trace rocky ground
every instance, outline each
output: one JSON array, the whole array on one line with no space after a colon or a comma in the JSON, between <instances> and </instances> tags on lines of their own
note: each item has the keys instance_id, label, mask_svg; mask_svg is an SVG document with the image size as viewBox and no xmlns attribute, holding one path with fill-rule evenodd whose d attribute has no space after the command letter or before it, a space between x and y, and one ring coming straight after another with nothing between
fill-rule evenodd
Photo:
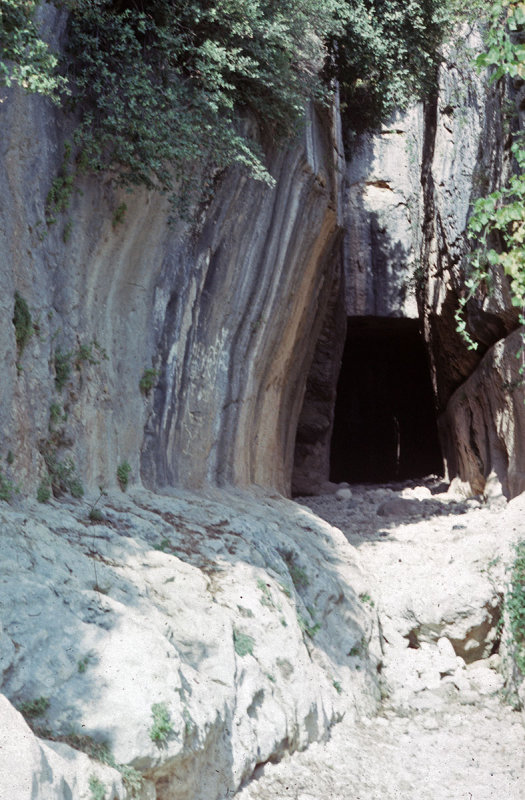
<instances>
[{"instance_id":1,"label":"rocky ground","mask_svg":"<svg viewBox=\"0 0 525 800\"><path fill-rule=\"evenodd\" d=\"M329 739L278 763L265 765L239 795L237 800L373 800L521 800L525 797L525 733L521 714L508 700L513 687L506 684L505 633L502 637L497 625L514 542L525 534L524 497L506 505L502 497L465 499L459 486L455 492L431 479L423 483L373 487L330 487L326 495L298 500L341 529L360 554L363 565L376 580L368 596L362 598L377 614L383 633L383 702L378 716L338 724Z\"/></svg>"},{"instance_id":2,"label":"rocky ground","mask_svg":"<svg viewBox=\"0 0 525 800\"><path fill-rule=\"evenodd\" d=\"M0 504L0 800L129 800L134 781L140 800L221 800L235 795L241 800L512 800L525 798L525 732L521 713L504 700L507 694L525 700L523 688L510 681L505 632L499 626L515 541L525 537L525 494L507 504L494 487L488 498L468 498L432 480L401 486L327 486L325 495L292 502L262 492L152 493L139 489L73 502Z\"/></svg>"}]
</instances>

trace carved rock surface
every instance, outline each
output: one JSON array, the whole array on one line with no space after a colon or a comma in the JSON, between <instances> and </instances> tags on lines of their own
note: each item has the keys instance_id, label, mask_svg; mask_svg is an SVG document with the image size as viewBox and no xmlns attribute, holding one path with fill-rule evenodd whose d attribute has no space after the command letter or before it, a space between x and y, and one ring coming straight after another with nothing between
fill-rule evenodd
<instances>
[{"instance_id":1,"label":"carved rock surface","mask_svg":"<svg viewBox=\"0 0 525 800\"><path fill-rule=\"evenodd\" d=\"M359 136L349 146L345 177L344 200L345 229L344 248L345 298L347 314L351 316L392 316L417 317L414 275L417 264L421 207L420 178L423 136L423 115L421 106L415 106L405 113L397 113L376 133L366 133Z\"/></svg>"},{"instance_id":2,"label":"carved rock surface","mask_svg":"<svg viewBox=\"0 0 525 800\"><path fill-rule=\"evenodd\" d=\"M80 179L67 210L52 224L46 223L46 196L61 165L64 140L71 135L70 122L41 99L28 97L10 90L0 106L3 135L0 147L0 282L0 349L3 367L3 387L0 399L0 438L4 456L11 449L15 459L8 476L32 492L44 473L43 453L58 446L59 458L71 457L88 486L115 484L116 467L125 460L132 466L132 480L142 479L148 486L258 483L289 492L295 433L306 377L332 283L334 260L327 260L338 235L339 166L336 156L337 122L311 111L301 140L268 153L268 167L277 180L274 190L250 179L234 168L216 181L215 195L192 212L191 222L179 219L169 228L170 211L164 198L140 190L131 195L116 191L106 179ZM34 331L22 354L17 352L13 321L15 291L25 298L32 316ZM123 201L128 206L122 223L113 215ZM147 369L152 387L138 388ZM57 412L50 421L50 406Z\"/></svg>"}]
</instances>

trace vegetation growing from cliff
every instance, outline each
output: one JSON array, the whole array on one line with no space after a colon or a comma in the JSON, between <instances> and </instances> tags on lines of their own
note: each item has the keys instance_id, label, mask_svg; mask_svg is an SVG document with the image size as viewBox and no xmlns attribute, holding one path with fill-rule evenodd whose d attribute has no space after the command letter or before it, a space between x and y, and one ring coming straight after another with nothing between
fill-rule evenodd
<instances>
[{"instance_id":1,"label":"vegetation growing from cliff","mask_svg":"<svg viewBox=\"0 0 525 800\"><path fill-rule=\"evenodd\" d=\"M525 676L525 541L521 541L517 546L512 571L510 587L506 602L508 614L511 639L510 646L515 663L521 673Z\"/></svg>"},{"instance_id":2,"label":"vegetation growing from cliff","mask_svg":"<svg viewBox=\"0 0 525 800\"><path fill-rule=\"evenodd\" d=\"M374 125L395 106L427 91L434 77L440 42L460 0L279 0L152 0L55 0L55 5L69 10L65 54L57 77L56 60L38 34L34 16L36 1L0 0L3 82L53 96L62 88L62 99L78 120L67 178L84 170L111 173L122 185L154 188L181 198L192 181L201 182L194 166L208 156L217 170L235 162L244 165L252 177L272 183L257 139L246 119L243 124L242 109L250 109L259 121L263 140L287 137L295 132L310 99L322 102L330 96L334 78L339 79L351 126ZM54 195L49 200L49 214L61 208Z\"/></svg>"},{"instance_id":3,"label":"vegetation growing from cliff","mask_svg":"<svg viewBox=\"0 0 525 800\"><path fill-rule=\"evenodd\" d=\"M70 11L66 71L73 93L72 105L81 116L74 140L91 170L111 172L125 185L140 184L166 192L174 191L173 171L178 182L188 177L196 160L211 154L216 168L240 162L254 178L271 183L257 143L239 124L239 108L252 109L270 135L279 137L294 132L309 97L321 98L326 94L318 74L325 58L325 39L341 32L346 12L345 0L307 0L300 4L285 0L277 4L271 0L220 0L214 4L193 0L67 0Z\"/></svg>"},{"instance_id":4,"label":"vegetation growing from cliff","mask_svg":"<svg viewBox=\"0 0 525 800\"><path fill-rule=\"evenodd\" d=\"M493 279L492 270L500 267L508 278L513 304L520 309L520 322L525 325L525 162L524 131L515 131L511 150L514 162L514 171L507 185L476 201L468 226L468 234L473 244L466 285L468 292L460 301L460 306L456 315L457 327L470 349L477 349L477 344L467 331L467 323L463 316L465 305L482 289L489 290ZM491 4L491 22L487 35L487 51L476 58L479 69L489 68L492 72L491 81L495 81L507 77L525 81L525 8L520 0L500 0ZM521 374L525 371L522 361Z\"/></svg>"},{"instance_id":5,"label":"vegetation growing from cliff","mask_svg":"<svg viewBox=\"0 0 525 800\"><path fill-rule=\"evenodd\" d=\"M57 73L58 59L40 35L35 20L35 12L39 4L37 0L0 0L0 83L9 86L15 84L19 85L27 91L44 94L58 101L59 92L66 89L66 80Z\"/></svg>"},{"instance_id":6,"label":"vegetation growing from cliff","mask_svg":"<svg viewBox=\"0 0 525 800\"><path fill-rule=\"evenodd\" d=\"M343 109L350 127L357 131L376 126L396 108L402 107L416 97L424 97L433 89L440 57L440 47L446 34L455 20L465 14L453 0L349 0L350 11L343 36L334 41L333 74L340 80Z\"/></svg>"}]
</instances>

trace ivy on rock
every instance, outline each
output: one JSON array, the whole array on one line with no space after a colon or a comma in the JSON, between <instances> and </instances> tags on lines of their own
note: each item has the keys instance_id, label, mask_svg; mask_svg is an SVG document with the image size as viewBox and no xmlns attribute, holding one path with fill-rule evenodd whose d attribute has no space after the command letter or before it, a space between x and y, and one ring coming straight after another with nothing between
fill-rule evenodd
<instances>
[{"instance_id":1,"label":"ivy on rock","mask_svg":"<svg viewBox=\"0 0 525 800\"><path fill-rule=\"evenodd\" d=\"M462 335L469 349L477 349L477 342L473 340L468 331L464 313L465 305L482 289L490 291L494 268L500 268L508 278L512 302L520 311L520 323L525 326L525 162L524 131L515 130L511 147L514 171L506 185L475 202L469 221L467 230L472 246L466 283L467 294L462 298L456 315L457 329ZM525 8L520 0L500 0L491 4L491 16L486 38L487 49L475 60L479 69L490 69L492 82L508 77L523 82L525 78ZM520 374L525 372L523 359ZM522 347L517 356L524 355Z\"/></svg>"}]
</instances>

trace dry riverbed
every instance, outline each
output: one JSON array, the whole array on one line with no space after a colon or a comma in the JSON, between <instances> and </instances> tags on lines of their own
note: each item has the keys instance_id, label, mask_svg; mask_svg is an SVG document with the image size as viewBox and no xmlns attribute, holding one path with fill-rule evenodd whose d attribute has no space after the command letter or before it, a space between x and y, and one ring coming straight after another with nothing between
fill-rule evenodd
<instances>
[{"instance_id":1,"label":"dry riverbed","mask_svg":"<svg viewBox=\"0 0 525 800\"><path fill-rule=\"evenodd\" d=\"M430 479L419 484L352 487L299 501L342 530L359 552L362 563L370 578L370 588L363 599L377 615L383 632L383 662L384 698L378 716L344 721L333 728L330 739L291 756L277 764L266 764L237 796L239 800L511 800L525 799L525 732L522 715L509 701L505 675L505 634L501 637L498 625L514 541L525 536L524 498L505 504L502 499L465 498Z\"/></svg>"}]
</instances>

